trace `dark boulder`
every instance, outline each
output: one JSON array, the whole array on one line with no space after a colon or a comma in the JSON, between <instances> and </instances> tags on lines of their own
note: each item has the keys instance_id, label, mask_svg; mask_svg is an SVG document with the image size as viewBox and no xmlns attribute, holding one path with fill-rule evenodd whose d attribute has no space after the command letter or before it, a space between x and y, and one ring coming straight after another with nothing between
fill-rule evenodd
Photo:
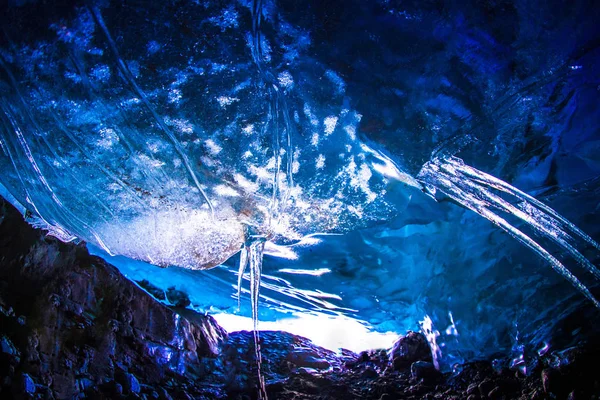
<instances>
[{"instance_id":1,"label":"dark boulder","mask_svg":"<svg viewBox=\"0 0 600 400\"><path fill-rule=\"evenodd\" d=\"M441 378L441 374L435 367L432 362L422 361L415 361L411 366L411 377L415 380L420 380L426 383L431 383L436 381Z\"/></svg>"},{"instance_id":2,"label":"dark boulder","mask_svg":"<svg viewBox=\"0 0 600 400\"><path fill-rule=\"evenodd\" d=\"M394 344L390 353L390 360L392 363L395 370L408 370L414 362L419 361L433 362L430 348L425 336L420 333L408 331L406 335L398 339Z\"/></svg>"}]
</instances>

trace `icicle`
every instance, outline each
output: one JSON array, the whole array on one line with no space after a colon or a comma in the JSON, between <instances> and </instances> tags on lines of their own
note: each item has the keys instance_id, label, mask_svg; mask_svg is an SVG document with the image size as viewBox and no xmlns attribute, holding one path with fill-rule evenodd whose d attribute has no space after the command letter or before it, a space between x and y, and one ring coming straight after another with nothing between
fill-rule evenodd
<instances>
[{"instance_id":1,"label":"icicle","mask_svg":"<svg viewBox=\"0 0 600 400\"><path fill-rule=\"evenodd\" d=\"M262 237L251 236L243 247L240 258L240 264L238 274L238 309L240 305L241 287L243 275L248 264L250 267L250 288L252 309L253 329L255 349L255 354L257 362L257 369L259 384L259 399L267 400L267 396L264 378L261 371L262 359L260 348L260 338L258 330L258 319L259 293L262 270L263 255L266 238Z\"/></svg>"},{"instance_id":2,"label":"icicle","mask_svg":"<svg viewBox=\"0 0 600 400\"><path fill-rule=\"evenodd\" d=\"M237 289L238 311L239 313L241 304L240 305L241 299L241 290L243 275L245 271L246 267L248 263L248 247L244 246L241 251L240 256L240 263L238 272Z\"/></svg>"},{"instance_id":3,"label":"icicle","mask_svg":"<svg viewBox=\"0 0 600 400\"><path fill-rule=\"evenodd\" d=\"M600 304L585 285L554 256L540 244L497 214L496 210L515 216L530 226L538 234L552 241L569 254L594 276L600 280L600 271L573 246L577 238L599 250L599 245L573 224L546 205L503 181L467 165L458 157L434 158L423 167L418 177L433 192L438 190L465 207L484 217L524 244L550 263L553 268L572 284L596 306L600 309ZM513 204L496 194L494 190L510 195L517 205Z\"/></svg>"},{"instance_id":4,"label":"icicle","mask_svg":"<svg viewBox=\"0 0 600 400\"><path fill-rule=\"evenodd\" d=\"M262 269L263 254L265 243L265 238L259 238L257 239L252 239L252 242L247 247L248 249L247 256L250 266L250 286L252 306L253 327L255 331L257 330L258 318L258 314L259 292Z\"/></svg>"}]
</instances>

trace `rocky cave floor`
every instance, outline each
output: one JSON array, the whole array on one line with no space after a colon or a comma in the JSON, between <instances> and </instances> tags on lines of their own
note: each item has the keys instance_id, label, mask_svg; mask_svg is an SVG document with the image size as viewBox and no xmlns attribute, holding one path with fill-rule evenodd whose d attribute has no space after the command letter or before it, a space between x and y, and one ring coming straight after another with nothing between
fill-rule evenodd
<instances>
[{"instance_id":1,"label":"rocky cave floor","mask_svg":"<svg viewBox=\"0 0 600 400\"><path fill-rule=\"evenodd\" d=\"M258 396L253 332L226 333L212 318L189 310L185 294L172 289L166 293L143 282L133 283L100 258L90 256L84 245L65 244L28 225L11 205L0 199L0 399L120 399L254 399ZM494 368L491 361L478 361L458 366L455 373L441 374L433 366L429 347L422 334L410 333L396 341L390 357L386 350L374 350L358 354L348 351L337 353L318 347L307 339L283 332L261 332L262 370L269 399L599 399L600 379L597 367L600 351L600 344L594 339L537 357L527 374L506 368Z\"/></svg>"}]
</instances>

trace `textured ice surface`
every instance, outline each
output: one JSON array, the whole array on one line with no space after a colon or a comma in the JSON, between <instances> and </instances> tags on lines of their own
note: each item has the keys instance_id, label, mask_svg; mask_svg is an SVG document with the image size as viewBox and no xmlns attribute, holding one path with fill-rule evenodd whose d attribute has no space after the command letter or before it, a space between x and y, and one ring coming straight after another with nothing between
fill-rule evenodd
<instances>
[{"instance_id":1,"label":"textured ice surface","mask_svg":"<svg viewBox=\"0 0 600 400\"><path fill-rule=\"evenodd\" d=\"M199 309L235 312L239 249L247 250L266 240L263 270L252 268L243 277L242 293L257 293L256 278L262 274L261 308L242 303L239 314L249 316L253 308L264 320L278 320L286 313L320 313L356 318L383 333L430 325L429 337L440 345L441 363L548 342L554 321L584 300L593 304L598 262L598 151L600 114L598 8L592 0L575 2L509 1L472 3L368 1L289 1L149 2L137 4L115 1L69 2L58 8L43 2L11 2L1 20L0 51L0 181L13 202L22 204L30 221L63 240L84 240L107 252L163 266L205 269L229 261L211 272L156 268L126 260L120 263L136 279L148 279L160 287L179 286L190 294Z\"/></svg>"}]
</instances>

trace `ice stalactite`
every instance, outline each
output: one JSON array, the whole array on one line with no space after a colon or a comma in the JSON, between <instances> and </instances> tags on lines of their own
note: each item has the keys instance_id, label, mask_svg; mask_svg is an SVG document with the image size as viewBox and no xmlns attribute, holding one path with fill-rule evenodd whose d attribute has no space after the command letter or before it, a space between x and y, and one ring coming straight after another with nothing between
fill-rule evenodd
<instances>
[{"instance_id":1,"label":"ice stalactite","mask_svg":"<svg viewBox=\"0 0 600 400\"><path fill-rule=\"evenodd\" d=\"M517 218L534 230L538 236L554 242L565 253L571 256L586 270L600 280L600 272L576 247L577 245L592 247L598 250L600 246L586 234L551 208L527 194L501 180L467 165L457 157L433 158L424 166L417 177L425 184L427 191L434 196L438 190L456 202L482 216L511 235L546 260L558 272L600 309L600 302L593 296L588 288L554 255L540 243L506 220L498 213L504 213Z\"/></svg>"},{"instance_id":2,"label":"ice stalactite","mask_svg":"<svg viewBox=\"0 0 600 400\"><path fill-rule=\"evenodd\" d=\"M253 328L255 347L255 354L257 362L257 366L259 385L259 398L263 399L267 399L267 395L265 385L264 378L261 372L262 358L260 350L260 337L258 329L259 292L262 270L263 254L266 241L264 237L250 237L243 247L240 257L240 265L238 277L238 304L240 299L242 278L248 264L250 269L250 287L252 310Z\"/></svg>"},{"instance_id":3,"label":"ice stalactite","mask_svg":"<svg viewBox=\"0 0 600 400\"><path fill-rule=\"evenodd\" d=\"M239 312L241 305L241 298L242 284L243 276L245 272L247 266L248 260L248 248L244 246L240 253L240 261L238 274L237 281L237 292L238 308Z\"/></svg>"}]
</instances>

